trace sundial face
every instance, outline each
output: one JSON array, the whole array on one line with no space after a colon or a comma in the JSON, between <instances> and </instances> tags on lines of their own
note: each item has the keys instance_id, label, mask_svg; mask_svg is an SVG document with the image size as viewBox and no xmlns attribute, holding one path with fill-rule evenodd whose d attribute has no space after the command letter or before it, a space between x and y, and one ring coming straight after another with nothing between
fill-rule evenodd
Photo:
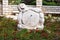
<instances>
[{"instance_id":1,"label":"sundial face","mask_svg":"<svg viewBox=\"0 0 60 40\"><path fill-rule=\"evenodd\" d=\"M25 12L22 17L23 23L28 26L34 26L38 24L39 22L39 14L30 10L26 12Z\"/></svg>"}]
</instances>

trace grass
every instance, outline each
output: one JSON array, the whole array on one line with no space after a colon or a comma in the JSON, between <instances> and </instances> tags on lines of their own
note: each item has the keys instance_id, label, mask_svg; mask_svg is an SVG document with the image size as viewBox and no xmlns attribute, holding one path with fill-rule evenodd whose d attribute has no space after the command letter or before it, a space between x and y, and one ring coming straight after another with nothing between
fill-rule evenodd
<instances>
[{"instance_id":1,"label":"grass","mask_svg":"<svg viewBox=\"0 0 60 40\"><path fill-rule=\"evenodd\" d=\"M17 30L17 22L9 18L10 19L8 19L4 17L0 17L0 40L60 40L60 21L57 21L51 22L51 19L54 17L50 18L52 17L45 18L45 25L44 23L45 27L44 30L42 30L38 31L38 32L33 30L32 32L28 32L28 30L27 29L23 29L20 31Z\"/></svg>"}]
</instances>

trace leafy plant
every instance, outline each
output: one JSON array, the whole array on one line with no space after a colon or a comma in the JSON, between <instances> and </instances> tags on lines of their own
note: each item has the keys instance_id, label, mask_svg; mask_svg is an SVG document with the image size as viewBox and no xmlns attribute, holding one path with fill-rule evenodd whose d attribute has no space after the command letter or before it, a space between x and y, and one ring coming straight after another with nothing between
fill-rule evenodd
<instances>
[{"instance_id":1,"label":"leafy plant","mask_svg":"<svg viewBox=\"0 0 60 40\"><path fill-rule=\"evenodd\" d=\"M23 2L28 5L36 5L36 0L9 0L8 4L9 3L11 5L17 5Z\"/></svg>"},{"instance_id":2,"label":"leafy plant","mask_svg":"<svg viewBox=\"0 0 60 40\"><path fill-rule=\"evenodd\" d=\"M54 6L60 6L60 4L58 0L43 0L43 5Z\"/></svg>"}]
</instances>

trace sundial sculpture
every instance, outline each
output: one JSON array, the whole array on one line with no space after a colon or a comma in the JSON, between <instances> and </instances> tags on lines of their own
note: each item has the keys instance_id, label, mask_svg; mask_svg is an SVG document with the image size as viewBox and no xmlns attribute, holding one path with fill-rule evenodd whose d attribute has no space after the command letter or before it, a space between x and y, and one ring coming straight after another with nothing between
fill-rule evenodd
<instances>
[{"instance_id":1,"label":"sundial sculpture","mask_svg":"<svg viewBox=\"0 0 60 40\"><path fill-rule=\"evenodd\" d=\"M44 15L41 11L41 9L37 8L31 8L27 7L24 3L20 3L22 4L18 5L18 8L20 12L17 18L18 20L18 26L19 30L20 28L25 29L23 28L28 29L37 29L42 30L44 27Z\"/></svg>"}]
</instances>

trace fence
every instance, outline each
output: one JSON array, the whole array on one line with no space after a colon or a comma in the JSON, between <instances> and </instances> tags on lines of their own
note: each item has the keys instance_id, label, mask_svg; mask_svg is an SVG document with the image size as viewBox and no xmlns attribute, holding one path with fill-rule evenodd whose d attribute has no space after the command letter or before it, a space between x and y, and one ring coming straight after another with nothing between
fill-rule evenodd
<instances>
[{"instance_id":1,"label":"fence","mask_svg":"<svg viewBox=\"0 0 60 40\"><path fill-rule=\"evenodd\" d=\"M41 6L45 9L45 13L51 13L56 14L60 14L60 6ZM16 11L17 12L18 11L17 6L18 5L8 5L12 7L14 13ZM29 6L28 4L28 7L34 7L32 8L36 7L32 5Z\"/></svg>"},{"instance_id":2,"label":"fence","mask_svg":"<svg viewBox=\"0 0 60 40\"><path fill-rule=\"evenodd\" d=\"M0 16L2 13L2 5L0 3Z\"/></svg>"},{"instance_id":3,"label":"fence","mask_svg":"<svg viewBox=\"0 0 60 40\"><path fill-rule=\"evenodd\" d=\"M45 13L51 13L56 14L60 14L60 6L43 6L44 10L45 8Z\"/></svg>"},{"instance_id":4,"label":"fence","mask_svg":"<svg viewBox=\"0 0 60 40\"><path fill-rule=\"evenodd\" d=\"M60 6L41 6L45 9L45 13L51 13L56 14L60 14ZM8 9L9 13L19 13L18 8L17 10L17 5L10 5L8 6L9 10ZM2 10L2 5L0 5L0 13L1 15L3 11ZM31 8L37 7L32 5L27 5L29 7L33 7Z\"/></svg>"}]
</instances>

